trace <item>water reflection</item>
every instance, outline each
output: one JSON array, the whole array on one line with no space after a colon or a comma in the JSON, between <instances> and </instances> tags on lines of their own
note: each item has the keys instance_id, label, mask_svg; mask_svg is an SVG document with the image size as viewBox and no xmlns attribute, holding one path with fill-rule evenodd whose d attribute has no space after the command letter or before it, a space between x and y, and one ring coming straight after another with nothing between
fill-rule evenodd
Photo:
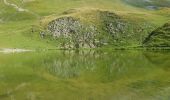
<instances>
[{"instance_id":1,"label":"water reflection","mask_svg":"<svg viewBox=\"0 0 170 100\"><path fill-rule=\"evenodd\" d=\"M12 96L17 100L24 100L26 95L28 96L33 95L34 98L44 99L51 100L56 100L56 98L63 99L78 99L82 100L82 98L97 100L132 100L132 98L135 100L168 100L169 97L170 87L169 69L170 65L170 52L166 51L107 51L81 50L79 51L59 51L37 52L33 52L14 54L0 54L0 99L8 100ZM21 85L23 87L16 88Z\"/></svg>"},{"instance_id":2,"label":"water reflection","mask_svg":"<svg viewBox=\"0 0 170 100\"><path fill-rule=\"evenodd\" d=\"M110 52L102 51L95 51L91 50L93 51L63 51L59 53L54 54L52 57L48 57L44 59L40 66L44 70L48 73L56 77L69 79L75 78L90 77L85 79L89 81L111 82L115 80L122 79L120 78L127 77L140 76L150 74L149 72L152 70L156 70L153 68L158 67L155 69L161 69L169 67L169 62L170 58L169 57L168 52L164 53L143 51L144 52L136 51L114 51ZM38 66L37 70L41 69ZM91 80L89 79L94 78Z\"/></svg>"},{"instance_id":3,"label":"water reflection","mask_svg":"<svg viewBox=\"0 0 170 100\"><path fill-rule=\"evenodd\" d=\"M149 52L150 51L144 53L144 54L149 61L150 62L156 66L159 67L161 66L164 67L165 70L170 70L170 52L168 51L151 51Z\"/></svg>"}]
</instances>

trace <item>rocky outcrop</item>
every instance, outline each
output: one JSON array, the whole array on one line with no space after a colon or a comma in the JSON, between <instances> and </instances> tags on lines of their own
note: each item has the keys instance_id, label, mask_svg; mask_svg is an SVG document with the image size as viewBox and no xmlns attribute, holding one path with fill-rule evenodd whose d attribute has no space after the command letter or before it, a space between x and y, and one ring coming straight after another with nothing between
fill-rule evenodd
<instances>
[{"instance_id":1,"label":"rocky outcrop","mask_svg":"<svg viewBox=\"0 0 170 100\"><path fill-rule=\"evenodd\" d=\"M137 45L141 45L145 38L152 29L148 23L141 21L143 22L136 22L132 20L127 19L109 11L106 11L94 10L90 12L80 12L77 14L75 10L74 9L74 13L73 13L66 15L60 17L52 20L47 24L46 28L48 32L46 32L46 34L51 36L51 37L59 42L60 46L58 47L67 49L70 48L95 48L104 46L108 45L115 46L126 46ZM75 12L76 13L75 16L74 15Z\"/></svg>"},{"instance_id":2,"label":"rocky outcrop","mask_svg":"<svg viewBox=\"0 0 170 100\"><path fill-rule=\"evenodd\" d=\"M100 15L102 15L101 19L103 20L103 25L104 23L103 27L105 27L105 31L111 35L112 39L113 39L112 44L118 46L137 45L141 45L143 40L144 40L148 33L152 31L153 27L152 25L144 21L137 21L137 22L133 20L124 18L113 13L112 13L105 11L106 12L102 12L102 14Z\"/></svg>"},{"instance_id":3,"label":"rocky outcrop","mask_svg":"<svg viewBox=\"0 0 170 100\"><path fill-rule=\"evenodd\" d=\"M170 23L167 23L165 24L161 27L157 29L152 32L151 31L151 35L150 33L149 36L145 39L144 43L143 41L144 46L151 47L170 47Z\"/></svg>"},{"instance_id":4,"label":"rocky outcrop","mask_svg":"<svg viewBox=\"0 0 170 100\"><path fill-rule=\"evenodd\" d=\"M60 46L64 48L94 48L98 46L98 44L96 38L96 37L98 34L97 28L95 26L91 25L88 26L80 22L80 20L72 17L64 17L54 20L48 24L48 29L53 37L60 40Z\"/></svg>"}]
</instances>

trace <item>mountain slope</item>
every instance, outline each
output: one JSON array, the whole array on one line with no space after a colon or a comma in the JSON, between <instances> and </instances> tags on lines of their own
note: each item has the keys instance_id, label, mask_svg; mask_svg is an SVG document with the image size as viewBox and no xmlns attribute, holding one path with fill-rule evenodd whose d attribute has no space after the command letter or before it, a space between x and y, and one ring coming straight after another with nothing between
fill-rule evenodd
<instances>
[{"instance_id":1,"label":"mountain slope","mask_svg":"<svg viewBox=\"0 0 170 100\"><path fill-rule=\"evenodd\" d=\"M148 36L144 42L144 45L150 47L170 47L170 23L167 23L165 24L161 27L155 30Z\"/></svg>"},{"instance_id":2,"label":"mountain slope","mask_svg":"<svg viewBox=\"0 0 170 100\"><path fill-rule=\"evenodd\" d=\"M19 48L56 48L57 44L59 43L50 38L46 39L42 38L40 35L40 30L44 31L44 27L40 24L42 20L46 20L47 16L53 16L53 19L51 21L63 16L63 12L68 13L69 9L81 9L81 13L75 13L74 12L75 16L73 16L70 14L65 14L72 16L70 17L84 17L87 21L86 25L88 25L88 20L92 20L96 22L98 22L98 20L94 20L91 18L87 18L90 17L85 15L87 14L83 12L83 9L99 9L110 12L114 13L124 19L124 17L129 19L128 23L137 23L129 26L135 26L136 24L140 24L140 22L152 24L155 28L170 20L170 18L167 12L170 10L159 10L154 11L143 9L133 6L130 5L120 0L23 0L22 2L19 0L5 0L9 3L14 4L20 8L29 10L28 11L28 12L19 11L13 7L9 5L6 5L3 0L1 0L0 3L0 48L12 48L10 47ZM32 28L35 28L36 32L32 33ZM145 31L142 35L146 36L146 32ZM90 14L95 16L97 14L95 13ZM133 44L137 45L141 43L139 43L138 42ZM98 29L102 31L102 26ZM108 32L104 30L105 31L101 33L106 33ZM131 21L131 19L135 20L137 21ZM127 32L128 35L131 32ZM122 40L125 42L127 41ZM141 26L144 27L146 26ZM108 27L103 27L106 28Z\"/></svg>"},{"instance_id":3,"label":"mountain slope","mask_svg":"<svg viewBox=\"0 0 170 100\"><path fill-rule=\"evenodd\" d=\"M42 36L45 38L50 36L59 41L58 41L62 47L67 48L89 48L100 47L104 46L109 45L112 47L116 47L137 46L141 45L142 42L148 34L148 33L152 31L153 27L153 25L144 20L140 18L134 17L133 19L128 16L123 15L123 16L110 11L107 11L99 9L94 9L84 8L83 10L79 9L74 9L64 12L64 15L61 16L57 18L52 16L50 16L42 20L42 24L44 21L45 27L47 30L43 32Z\"/></svg>"}]
</instances>

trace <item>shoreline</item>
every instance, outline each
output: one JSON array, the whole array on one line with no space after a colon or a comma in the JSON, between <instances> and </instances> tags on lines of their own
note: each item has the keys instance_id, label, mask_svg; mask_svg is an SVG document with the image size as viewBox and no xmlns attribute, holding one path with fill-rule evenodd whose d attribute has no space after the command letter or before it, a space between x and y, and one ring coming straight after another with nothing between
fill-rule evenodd
<instances>
[{"instance_id":1,"label":"shoreline","mask_svg":"<svg viewBox=\"0 0 170 100\"><path fill-rule=\"evenodd\" d=\"M0 48L0 53L17 53L26 52L30 52L34 50L31 50L27 49L13 48Z\"/></svg>"},{"instance_id":2,"label":"shoreline","mask_svg":"<svg viewBox=\"0 0 170 100\"><path fill-rule=\"evenodd\" d=\"M170 47L165 47L167 48L163 47L164 48L156 47L116 47L118 48L113 47L109 47L103 48L105 47L101 48L85 48L73 49L75 48L71 49L64 49L59 48L53 49L39 49L41 50L37 49L38 50L34 49L30 49L18 48L0 48L0 53L20 53L25 52L40 51L47 51L58 50L62 50L67 51L68 50L68 51L72 50L76 50L74 51L79 50L110 50L108 51L113 50L124 50L122 51L127 50L137 50L152 51L161 51L159 50L164 51L170 51Z\"/></svg>"}]
</instances>

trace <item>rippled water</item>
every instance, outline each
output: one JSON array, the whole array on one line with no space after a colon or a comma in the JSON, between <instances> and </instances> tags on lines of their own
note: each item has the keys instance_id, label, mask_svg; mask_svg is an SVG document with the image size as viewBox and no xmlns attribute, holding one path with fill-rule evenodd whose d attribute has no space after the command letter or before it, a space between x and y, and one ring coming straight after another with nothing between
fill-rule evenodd
<instances>
[{"instance_id":1,"label":"rippled water","mask_svg":"<svg viewBox=\"0 0 170 100\"><path fill-rule=\"evenodd\" d=\"M58 51L38 52L16 53L6 54L0 53L0 100L170 100L170 52L166 51L91 51L85 50L87 51Z\"/></svg>"}]
</instances>

